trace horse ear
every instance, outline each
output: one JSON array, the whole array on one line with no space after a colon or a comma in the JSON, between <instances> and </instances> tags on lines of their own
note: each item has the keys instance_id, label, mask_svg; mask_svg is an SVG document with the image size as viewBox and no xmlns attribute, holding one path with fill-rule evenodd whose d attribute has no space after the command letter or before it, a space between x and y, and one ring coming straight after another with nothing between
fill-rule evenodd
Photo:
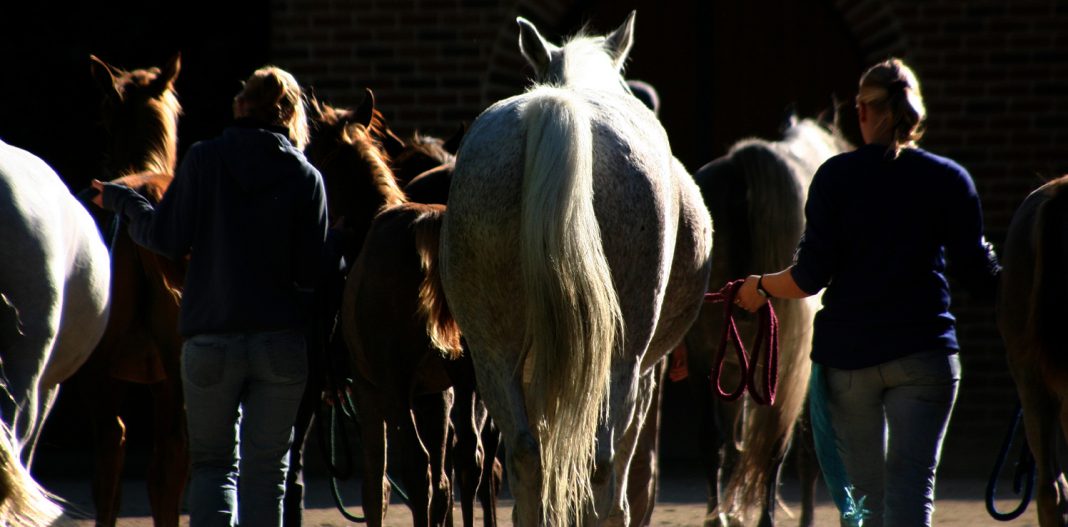
<instances>
[{"instance_id":1,"label":"horse ear","mask_svg":"<svg viewBox=\"0 0 1068 527\"><path fill-rule=\"evenodd\" d=\"M628 55L633 43L633 34L636 15L636 11L632 10L627 19L622 25L610 34L606 36L606 45L608 49L613 55L614 61L617 68L621 69Z\"/></svg>"},{"instance_id":2,"label":"horse ear","mask_svg":"<svg viewBox=\"0 0 1068 527\"><path fill-rule=\"evenodd\" d=\"M369 89L365 87L365 95L363 100L355 112L354 121L363 125L368 128L372 122L375 103L373 92Z\"/></svg>"},{"instance_id":3,"label":"horse ear","mask_svg":"<svg viewBox=\"0 0 1068 527\"><path fill-rule=\"evenodd\" d=\"M94 55L90 55L90 70L98 86L107 97L121 98L115 86L115 78L111 67L106 63Z\"/></svg>"},{"instance_id":4,"label":"horse ear","mask_svg":"<svg viewBox=\"0 0 1068 527\"><path fill-rule=\"evenodd\" d=\"M466 123L461 123L456 131L443 145L444 149L451 154L455 155L458 151L462 141L463 136L465 135L467 126Z\"/></svg>"},{"instance_id":5,"label":"horse ear","mask_svg":"<svg viewBox=\"0 0 1068 527\"><path fill-rule=\"evenodd\" d=\"M167 61L162 67L160 72L157 77L153 82L153 87L162 92L168 89L173 89L177 77L181 68L181 54L179 51Z\"/></svg>"},{"instance_id":6,"label":"horse ear","mask_svg":"<svg viewBox=\"0 0 1068 527\"><path fill-rule=\"evenodd\" d=\"M548 69L551 58L551 53L557 48L542 37L534 25L526 19L522 17L517 17L516 21L519 27L519 47L521 52L530 64L534 67L536 76L542 77Z\"/></svg>"}]
</instances>

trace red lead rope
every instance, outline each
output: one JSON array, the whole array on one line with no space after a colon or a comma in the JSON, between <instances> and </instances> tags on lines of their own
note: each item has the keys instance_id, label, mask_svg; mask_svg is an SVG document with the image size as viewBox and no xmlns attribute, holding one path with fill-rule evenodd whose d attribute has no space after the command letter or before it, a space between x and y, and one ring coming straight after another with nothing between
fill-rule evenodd
<instances>
[{"instance_id":1,"label":"red lead rope","mask_svg":"<svg viewBox=\"0 0 1068 527\"><path fill-rule=\"evenodd\" d=\"M725 307L724 314L724 326L718 352L710 374L713 387L719 396L728 401L738 400L747 389L755 402L765 405L774 404L777 382L779 323L770 301L759 309L759 321L752 359L748 357L733 317L734 302L738 292L744 283L743 278L728 283L717 293L705 293L705 303L723 302ZM726 392L721 385L722 366L728 347L733 342L739 362L742 380L733 392ZM767 348L766 366L764 370L764 394L758 392L756 379L761 348Z\"/></svg>"}]
</instances>

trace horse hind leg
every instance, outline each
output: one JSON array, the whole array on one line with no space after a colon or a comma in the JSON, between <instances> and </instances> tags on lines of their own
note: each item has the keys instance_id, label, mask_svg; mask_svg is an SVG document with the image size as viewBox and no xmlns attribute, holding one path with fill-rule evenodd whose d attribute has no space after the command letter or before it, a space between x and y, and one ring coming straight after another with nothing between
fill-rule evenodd
<instances>
[{"instance_id":1,"label":"horse hind leg","mask_svg":"<svg viewBox=\"0 0 1068 527\"><path fill-rule=\"evenodd\" d=\"M452 390L447 390L438 394L427 395L419 397L415 405L415 434L421 448L426 451L429 470L429 525L452 525L452 495L451 484L445 469L447 442L450 438L449 429L449 416L454 402Z\"/></svg>"},{"instance_id":2,"label":"horse hind leg","mask_svg":"<svg viewBox=\"0 0 1068 527\"><path fill-rule=\"evenodd\" d=\"M814 439L809 419L807 403L796 426L794 435L796 448L794 449L800 485L801 511L799 527L814 527L814 515L816 488L820 474L820 470L815 451Z\"/></svg>"},{"instance_id":3,"label":"horse hind leg","mask_svg":"<svg viewBox=\"0 0 1068 527\"><path fill-rule=\"evenodd\" d=\"M320 403L320 397L323 387L321 366L313 366L314 361L312 357L313 353L309 353L309 374L305 390L297 414L294 426L294 438L290 450L290 463L287 471L283 504L283 527L301 527L304 508L303 455L309 431L316 411Z\"/></svg>"},{"instance_id":4,"label":"horse hind leg","mask_svg":"<svg viewBox=\"0 0 1068 527\"><path fill-rule=\"evenodd\" d=\"M370 385L357 376L354 384L357 406L360 410L360 432L363 460L362 506L368 527L382 527L390 497L390 487L386 479L387 425L377 403L374 386Z\"/></svg>"},{"instance_id":5,"label":"horse hind leg","mask_svg":"<svg viewBox=\"0 0 1068 527\"><path fill-rule=\"evenodd\" d=\"M639 432L635 451L628 473L627 498L629 503L632 525L650 525L658 488L658 461L657 457L659 444L660 414L664 388L663 384L667 361L663 359L654 366L650 380L655 383L650 394L649 406Z\"/></svg>"},{"instance_id":6,"label":"horse hind leg","mask_svg":"<svg viewBox=\"0 0 1068 527\"><path fill-rule=\"evenodd\" d=\"M464 527L472 527L474 523L474 501L481 483L484 448L478 435L479 425L475 412L476 398L474 391L469 387L458 384L453 386L457 402L454 406L452 418L455 442L451 451L460 499L463 523Z\"/></svg>"},{"instance_id":7,"label":"horse hind leg","mask_svg":"<svg viewBox=\"0 0 1068 527\"><path fill-rule=\"evenodd\" d=\"M496 527L497 523L496 513L497 501L501 489L503 477L503 468L497 457L501 438L500 432L496 427L491 417L486 415L480 433L483 452L482 459L482 475L478 493L483 512L483 527Z\"/></svg>"},{"instance_id":8,"label":"horse hind leg","mask_svg":"<svg viewBox=\"0 0 1068 527\"><path fill-rule=\"evenodd\" d=\"M764 492L763 506L758 527L774 527L776 509L779 503L778 489L784 457L779 456L770 460L767 467L770 477L768 477Z\"/></svg>"},{"instance_id":9,"label":"horse hind leg","mask_svg":"<svg viewBox=\"0 0 1068 527\"><path fill-rule=\"evenodd\" d=\"M1056 483L1061 473L1056 466L1053 454L1056 440L1055 415L1058 411L1054 402L1045 396L1021 391L1020 395L1024 410L1024 421L1027 440L1034 456L1036 469L1035 500L1040 527L1062 527L1064 523L1061 517L1058 504L1059 492ZM1062 409L1060 419L1064 422L1064 414Z\"/></svg>"},{"instance_id":10,"label":"horse hind leg","mask_svg":"<svg viewBox=\"0 0 1068 527\"><path fill-rule=\"evenodd\" d=\"M164 381L151 385L153 404L153 441L154 449L147 472L148 493L155 527L178 527L182 500L189 473L188 437L186 431L186 422L180 381L177 377L171 376Z\"/></svg>"}]
</instances>

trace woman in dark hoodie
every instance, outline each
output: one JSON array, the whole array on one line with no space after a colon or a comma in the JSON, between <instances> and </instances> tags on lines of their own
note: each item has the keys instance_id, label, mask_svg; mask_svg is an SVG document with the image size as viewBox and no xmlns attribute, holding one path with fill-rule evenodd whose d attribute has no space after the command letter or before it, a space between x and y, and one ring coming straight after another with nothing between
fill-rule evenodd
<instances>
[{"instance_id":1,"label":"woman in dark hoodie","mask_svg":"<svg viewBox=\"0 0 1068 527\"><path fill-rule=\"evenodd\" d=\"M191 526L281 525L282 501L294 420L307 377L304 326L309 320L312 294L328 224L323 179L301 152L309 136L301 91L293 75L270 65L254 72L233 101L235 121L220 137L193 145L185 156L170 187L157 207L128 187L94 181L98 205L120 212L128 221L131 238L146 248L174 259L191 255L182 299L179 329L186 340L182 352L182 378L186 402L192 473L189 492Z\"/></svg>"}]
</instances>

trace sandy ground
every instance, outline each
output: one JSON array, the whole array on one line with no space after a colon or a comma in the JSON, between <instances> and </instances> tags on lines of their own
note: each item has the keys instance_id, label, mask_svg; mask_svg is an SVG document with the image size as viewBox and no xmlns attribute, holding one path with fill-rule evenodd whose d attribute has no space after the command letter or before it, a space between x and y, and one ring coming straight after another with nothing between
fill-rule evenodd
<instances>
[{"instance_id":1,"label":"sandy ground","mask_svg":"<svg viewBox=\"0 0 1068 527\"><path fill-rule=\"evenodd\" d=\"M939 482L939 496L936 502L935 525L972 527L998 525L1025 527L1038 525L1033 505L1018 519L1004 523L995 521L986 511L983 498L986 481L950 479ZM681 473L677 470L665 474L661 481L662 488L652 520L654 526L701 526L704 516L704 484L696 474ZM308 496L306 500L305 527L339 527L359 524L345 520L334 507L329 493L328 480L314 479L308 482ZM117 524L121 527L148 527L152 526L142 481L130 480L125 483L122 517ZM73 510L81 511L83 518L90 518L92 509L88 481L65 479L44 482L52 491L69 501ZM821 527L837 527L836 512L822 488L816 511L816 526ZM412 524L411 516L403 504L396 503L390 507L385 526L406 526ZM349 495L346 501L352 513L361 514L358 482L348 482L343 487L343 493ZM511 525L512 500L503 498L498 509L498 518L501 525ZM790 507L798 509L796 484L787 481L783 486L783 495ZM780 525L796 525L797 521L780 512L778 517ZM998 504L1001 510L1007 510L1016 505L1009 499L1001 499ZM78 527L94 525L90 519L75 521ZM456 524L460 525L460 513L458 507L455 511ZM1006 498L1011 498L1007 485L1002 495ZM188 517L183 515L181 525L188 526ZM481 525L481 515L476 517L476 524Z\"/></svg>"}]
</instances>

